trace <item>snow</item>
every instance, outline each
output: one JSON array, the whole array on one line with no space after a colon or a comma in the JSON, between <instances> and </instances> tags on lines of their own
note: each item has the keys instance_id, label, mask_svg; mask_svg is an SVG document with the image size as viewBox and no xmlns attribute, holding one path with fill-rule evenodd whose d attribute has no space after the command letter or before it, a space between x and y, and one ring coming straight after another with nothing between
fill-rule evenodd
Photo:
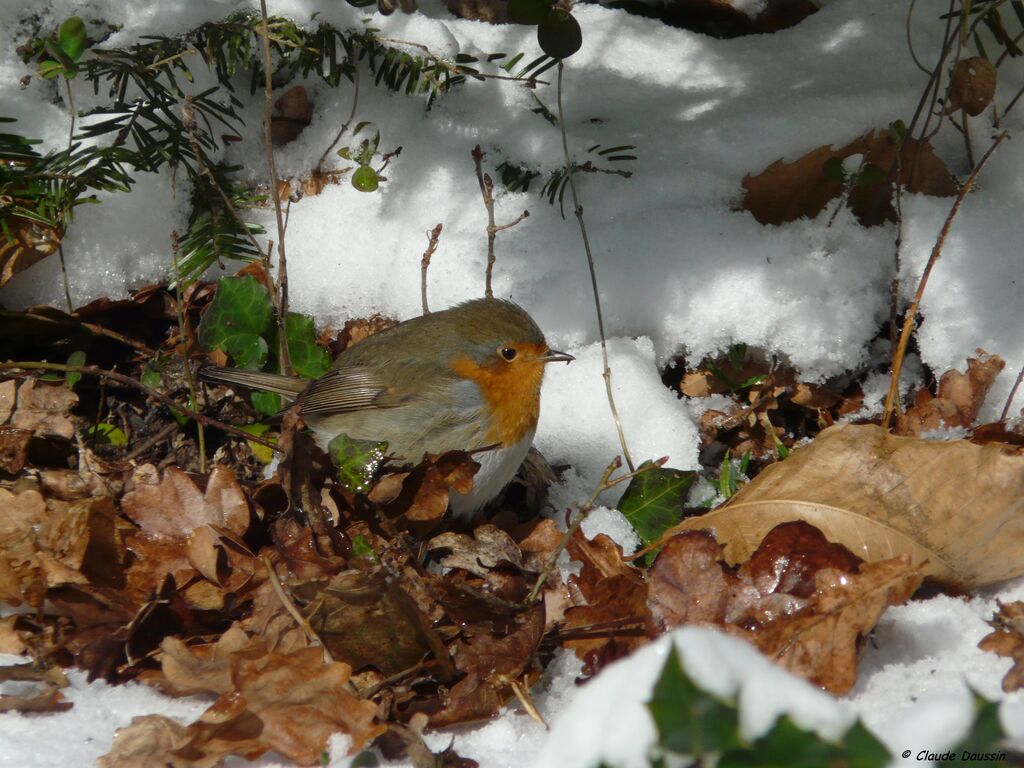
<instances>
[{"instance_id":1,"label":"snow","mask_svg":"<svg viewBox=\"0 0 1024 768\"><path fill-rule=\"evenodd\" d=\"M720 41L598 6L576 6L585 44L566 66L564 97L570 146L582 162L590 145L636 144L636 162L615 164L634 176L578 175L600 286L615 396L630 449L637 461L667 455L675 468L697 467L697 419L709 401L680 402L661 384L658 368L679 351L692 361L740 342L780 355L810 380L823 380L888 356L886 345L872 341L887 316L895 228L862 229L844 212L827 228L831 205L816 218L768 228L736 208L743 176L825 144L839 145L912 114L926 79L907 54L903 4L884 0L834 0L794 28L770 35ZM956 744L970 723L970 686L989 697L1003 697L998 683L1010 662L975 648L997 599L1024 598L1024 582L967 598L937 597L888 610L864 652L857 689L838 702L777 670L737 640L695 628L676 631L576 688L579 662L562 652L533 692L550 734L512 705L494 722L454 731L454 748L485 766L640 766L655 732L643 705L672 641L697 681L722 695L738 696L745 736L761 734L782 711L823 734L839 734L856 714L898 756L903 750L939 752ZM293 306L331 324L377 312L404 318L419 313L420 260L428 228L445 223L429 276L430 305L437 309L483 293L486 219L468 152L479 142L490 174L503 159L546 173L562 162L559 132L534 113L531 93L509 81L470 82L439 98L428 114L421 99L389 94L364 76L357 117L379 128L383 152L402 146L377 194L359 194L345 182L291 206L287 240ZM499 225L530 209L530 218L498 235L495 292L527 306L555 346L577 355L576 363L549 369L536 444L550 461L571 465L551 501L559 511L586 497L619 446L607 405L589 275L570 204L565 216L538 196L539 179L528 193L495 192ZM978 346L1003 357L1015 373L1024 357L1020 271L1024 144L1004 141L955 221L921 305L920 360L909 358L903 384L957 366ZM162 278L169 266L171 229L185 229L189 194L183 178L137 175L134 192L80 208L64 246L76 304ZM46 149L67 141L67 115L52 85L35 77L24 90L17 83L26 70L14 54L29 13L41 13L45 27L73 13L125 25L107 43L124 46L151 32L174 34L255 2L48 1L0 0L0 112L20 120L13 129L42 138ZM0 714L0 766L88 765L108 748L114 731L139 713L159 712L189 721L206 706L201 699L170 700L141 685L110 687L71 672L73 710L57 715ZM439 55L537 52L532 28L454 20L437 1L424 0L421 15L380 17L338 1L270 0L271 13L359 28L366 17L387 38L425 45ZM307 173L351 110L351 88L330 89L313 77L303 82L316 106L313 124L275 156L282 175ZM900 294L909 301L952 201L905 195ZM49 258L17 276L0 291L0 304L13 308L64 301L59 264ZM250 182L264 180L260 101L243 88L244 142L225 151L225 161L245 164ZM631 552L638 543L614 505L620 490L605 493L583 531L608 533ZM943 21L919 3L911 26L916 51L923 61L934 61ZM961 136L947 125L935 140L936 152L961 180L967 171ZM1012 60L1001 65L997 101L1005 105L1024 81L1024 63ZM1001 704L1005 728L1024 739L1024 701L1015 693ZM996 418L1013 382L1005 372L989 396L981 419ZM888 378L874 375L865 385L865 415L879 412ZM970 121L977 156L987 147L991 132L983 115ZM78 106L99 103L86 82L72 83ZM332 766L345 766L345 739L332 749ZM1018 131L1024 110L1018 107L1002 127ZM554 88L541 86L535 93L554 110ZM428 736L434 749L446 747L452 733ZM276 240L272 211L257 216Z\"/></svg>"}]
</instances>

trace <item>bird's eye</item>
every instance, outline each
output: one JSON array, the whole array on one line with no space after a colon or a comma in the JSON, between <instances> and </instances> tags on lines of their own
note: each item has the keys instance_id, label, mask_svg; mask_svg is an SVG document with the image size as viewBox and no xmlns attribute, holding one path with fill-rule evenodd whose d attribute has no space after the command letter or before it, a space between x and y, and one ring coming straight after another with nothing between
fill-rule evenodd
<instances>
[{"instance_id":1,"label":"bird's eye","mask_svg":"<svg viewBox=\"0 0 1024 768\"><path fill-rule=\"evenodd\" d=\"M509 347L505 347L500 350L501 355L506 361L510 361L514 360L517 355L517 351L513 348Z\"/></svg>"}]
</instances>

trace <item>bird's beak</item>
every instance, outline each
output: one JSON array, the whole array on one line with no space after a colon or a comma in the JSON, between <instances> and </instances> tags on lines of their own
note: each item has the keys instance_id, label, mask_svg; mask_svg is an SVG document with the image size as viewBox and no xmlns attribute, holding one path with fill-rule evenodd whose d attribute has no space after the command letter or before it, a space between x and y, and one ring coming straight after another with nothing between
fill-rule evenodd
<instances>
[{"instance_id":1,"label":"bird's beak","mask_svg":"<svg viewBox=\"0 0 1024 768\"><path fill-rule=\"evenodd\" d=\"M540 362L544 363L559 362L566 362L567 364L575 360L575 357L567 353L549 349L546 355L538 358Z\"/></svg>"}]
</instances>

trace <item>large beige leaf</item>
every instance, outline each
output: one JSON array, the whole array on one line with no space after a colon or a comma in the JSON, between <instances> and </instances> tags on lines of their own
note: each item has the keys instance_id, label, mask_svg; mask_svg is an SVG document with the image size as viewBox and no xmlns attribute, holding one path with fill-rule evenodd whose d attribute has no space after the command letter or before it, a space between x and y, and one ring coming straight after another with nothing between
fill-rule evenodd
<instances>
[{"instance_id":1,"label":"large beige leaf","mask_svg":"<svg viewBox=\"0 0 1024 768\"><path fill-rule=\"evenodd\" d=\"M881 561L906 553L929 579L972 589L1024 574L1024 456L1004 454L996 444L976 445L964 440L934 441L894 436L877 426L843 424L824 430L812 444L794 451L786 460L766 469L726 505L701 517L689 518L668 533L703 529L713 531L730 563L747 561L767 532L782 521L805 520L821 530L830 541L842 543L866 561Z\"/></svg>"}]
</instances>

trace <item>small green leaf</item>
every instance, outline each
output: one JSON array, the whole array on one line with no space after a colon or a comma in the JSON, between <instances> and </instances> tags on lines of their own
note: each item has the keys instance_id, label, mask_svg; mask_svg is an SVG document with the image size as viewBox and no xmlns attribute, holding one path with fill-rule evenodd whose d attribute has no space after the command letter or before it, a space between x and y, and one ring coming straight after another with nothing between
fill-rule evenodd
<instances>
[{"instance_id":1,"label":"small green leaf","mask_svg":"<svg viewBox=\"0 0 1024 768\"><path fill-rule=\"evenodd\" d=\"M799 729L788 716L783 716L776 723L770 732L755 742L751 747L733 750L723 755L718 763L718 768L820 768L824 766L841 766L845 768L882 768L890 763L892 758L887 749L858 722L845 736L842 743L833 744L823 740L815 733Z\"/></svg>"},{"instance_id":2,"label":"small green leaf","mask_svg":"<svg viewBox=\"0 0 1024 768\"><path fill-rule=\"evenodd\" d=\"M267 416L274 416L282 409L282 400L279 394L263 391L253 391L250 396L250 401L256 411L261 414Z\"/></svg>"},{"instance_id":3,"label":"small green leaf","mask_svg":"<svg viewBox=\"0 0 1024 768\"><path fill-rule=\"evenodd\" d=\"M511 0L508 4L508 17L514 23L528 25L538 25L545 20L553 4L547 0Z\"/></svg>"},{"instance_id":4,"label":"small green leaf","mask_svg":"<svg viewBox=\"0 0 1024 768\"><path fill-rule=\"evenodd\" d=\"M86 359L86 353L82 350L76 350L71 353L67 359L66 365L71 366L81 366L85 365ZM73 390L78 381L82 378L82 373L70 371L66 373L65 378L69 389Z\"/></svg>"},{"instance_id":5,"label":"small green leaf","mask_svg":"<svg viewBox=\"0 0 1024 768\"><path fill-rule=\"evenodd\" d=\"M256 459L264 464L269 464L272 460L275 452L270 448L259 443L247 440L246 442ZM259 423L240 426L241 430L249 434L259 437L263 437L270 429L269 424Z\"/></svg>"},{"instance_id":6,"label":"small green leaf","mask_svg":"<svg viewBox=\"0 0 1024 768\"><path fill-rule=\"evenodd\" d=\"M367 490L372 479L387 451L388 442L380 442L356 440L340 432L329 444L327 452L338 471L339 481L353 492L363 492Z\"/></svg>"},{"instance_id":7,"label":"small green leaf","mask_svg":"<svg viewBox=\"0 0 1024 768\"><path fill-rule=\"evenodd\" d=\"M66 55L73 61L77 61L85 51L87 44L87 37L85 25L81 18L72 15L62 23L58 33L58 43Z\"/></svg>"},{"instance_id":8,"label":"small green leaf","mask_svg":"<svg viewBox=\"0 0 1024 768\"><path fill-rule=\"evenodd\" d=\"M149 365L145 365L142 370L140 381L143 385L152 389L157 389L161 387L163 383L160 373L155 369Z\"/></svg>"},{"instance_id":9,"label":"small green leaf","mask_svg":"<svg viewBox=\"0 0 1024 768\"><path fill-rule=\"evenodd\" d=\"M538 25L537 34L538 42L543 52L554 59L566 59L578 51L582 45L582 32L578 22L570 13L560 8L552 8L542 22Z\"/></svg>"},{"instance_id":10,"label":"small green leaf","mask_svg":"<svg viewBox=\"0 0 1024 768\"><path fill-rule=\"evenodd\" d=\"M217 291L213 301L201 319L198 331L199 342L205 349L220 349L227 353L238 367L254 370L261 368L267 361L268 349L267 342L263 337L271 327L273 309L267 290L257 279L249 275L241 277L230 277L219 279Z\"/></svg>"},{"instance_id":11,"label":"small green leaf","mask_svg":"<svg viewBox=\"0 0 1024 768\"><path fill-rule=\"evenodd\" d=\"M45 60L40 62L38 71L41 76L47 79L53 79L66 73L63 66L57 62L52 60Z\"/></svg>"},{"instance_id":12,"label":"small green leaf","mask_svg":"<svg viewBox=\"0 0 1024 768\"><path fill-rule=\"evenodd\" d=\"M740 748L737 711L733 704L724 702L697 687L683 671L676 648L673 644L671 650L647 706L655 722L659 736L658 744L664 749L682 755L688 755L699 760L706 755Z\"/></svg>"},{"instance_id":13,"label":"small green leaf","mask_svg":"<svg viewBox=\"0 0 1024 768\"><path fill-rule=\"evenodd\" d=\"M696 477L696 472L660 467L640 472L630 482L618 503L618 508L629 521L645 545L657 540L664 531L681 520L687 494ZM640 469L651 463L647 461Z\"/></svg>"},{"instance_id":14,"label":"small green leaf","mask_svg":"<svg viewBox=\"0 0 1024 768\"><path fill-rule=\"evenodd\" d=\"M101 422L85 431L85 435L90 438L94 439L98 444L105 444L117 447L125 447L127 444L127 438L124 432L115 425L108 422Z\"/></svg>"},{"instance_id":15,"label":"small green leaf","mask_svg":"<svg viewBox=\"0 0 1024 768\"><path fill-rule=\"evenodd\" d=\"M904 140L907 134L907 127L903 120L897 120L890 123L889 127L897 145L901 144Z\"/></svg>"},{"instance_id":16,"label":"small green leaf","mask_svg":"<svg viewBox=\"0 0 1024 768\"><path fill-rule=\"evenodd\" d=\"M359 191L368 193L376 191L379 186L379 179L375 170L368 165L362 165L353 174L351 178L352 186Z\"/></svg>"},{"instance_id":17,"label":"small green leaf","mask_svg":"<svg viewBox=\"0 0 1024 768\"><path fill-rule=\"evenodd\" d=\"M824 163L823 172L828 179L845 183L847 179L847 175L843 165L842 159L838 157L831 157Z\"/></svg>"},{"instance_id":18,"label":"small green leaf","mask_svg":"<svg viewBox=\"0 0 1024 768\"><path fill-rule=\"evenodd\" d=\"M323 347L316 343L317 335L313 318L307 315L296 313L288 313L286 321L286 331L289 352L294 370L301 376L312 379L321 377L329 369L331 362L331 357Z\"/></svg>"},{"instance_id":19,"label":"small green leaf","mask_svg":"<svg viewBox=\"0 0 1024 768\"><path fill-rule=\"evenodd\" d=\"M942 761L938 763L939 768L952 768L956 766L980 764L988 758L980 756L1007 751L1005 747L1006 736L999 719L999 704L988 700L974 693L975 718L968 734L955 748L952 761ZM965 754L977 756L971 760Z\"/></svg>"},{"instance_id":20,"label":"small green leaf","mask_svg":"<svg viewBox=\"0 0 1024 768\"><path fill-rule=\"evenodd\" d=\"M361 557L370 559L376 562L377 558L376 553L366 537L360 534L352 538L351 551L352 557Z\"/></svg>"}]
</instances>

